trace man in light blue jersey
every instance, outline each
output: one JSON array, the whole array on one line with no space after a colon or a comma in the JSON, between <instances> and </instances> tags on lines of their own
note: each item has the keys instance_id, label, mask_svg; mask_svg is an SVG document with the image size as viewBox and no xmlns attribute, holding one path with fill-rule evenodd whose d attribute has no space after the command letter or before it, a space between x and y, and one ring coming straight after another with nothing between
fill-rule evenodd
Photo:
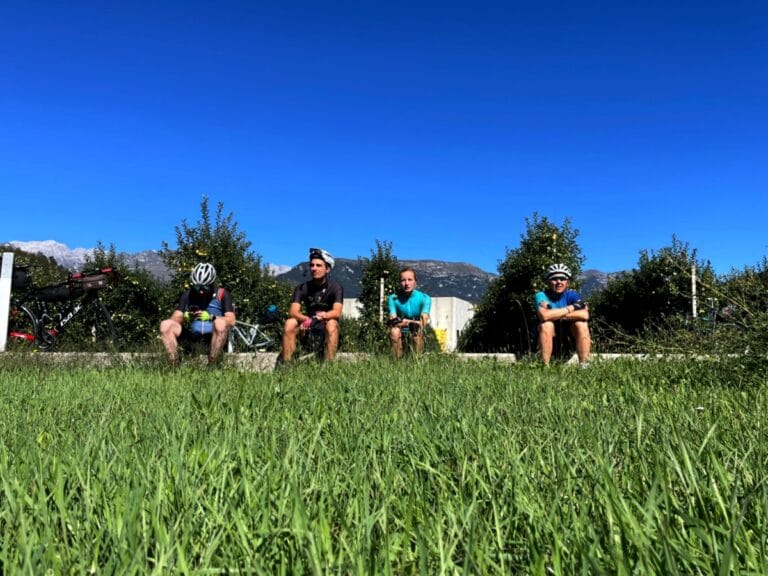
<instances>
[{"instance_id":1,"label":"man in light blue jersey","mask_svg":"<svg viewBox=\"0 0 768 576\"><path fill-rule=\"evenodd\" d=\"M547 288L543 291L537 292L535 296L535 303L539 324L538 330L539 344L542 360L545 364L549 365L553 350L553 342L556 337L565 337L564 331L567 329L573 337L579 361L582 366L586 366L588 362L591 344L588 322L589 318L589 309L578 293L568 288L572 275L570 269L564 264L552 264L547 270L546 276Z\"/></svg>"},{"instance_id":2,"label":"man in light blue jersey","mask_svg":"<svg viewBox=\"0 0 768 576\"><path fill-rule=\"evenodd\" d=\"M431 300L430 296L416 289L417 282L415 269L408 267L401 269L399 275L399 281L400 287L397 292L388 297L389 327L389 335L393 353L397 359L403 356L403 336L410 334L414 341L417 353L422 354L424 346L424 330L429 322L429 316L431 308Z\"/></svg>"}]
</instances>

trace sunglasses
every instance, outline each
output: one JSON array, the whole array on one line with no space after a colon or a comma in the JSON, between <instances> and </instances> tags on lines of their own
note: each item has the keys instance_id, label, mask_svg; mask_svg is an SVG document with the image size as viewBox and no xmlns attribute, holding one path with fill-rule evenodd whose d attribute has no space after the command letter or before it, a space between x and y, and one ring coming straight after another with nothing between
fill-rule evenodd
<instances>
[{"instance_id":1,"label":"sunglasses","mask_svg":"<svg viewBox=\"0 0 768 576\"><path fill-rule=\"evenodd\" d=\"M548 280L552 281L556 281L554 282L560 281L564 282L568 280L568 278L559 276L557 277L552 277Z\"/></svg>"}]
</instances>

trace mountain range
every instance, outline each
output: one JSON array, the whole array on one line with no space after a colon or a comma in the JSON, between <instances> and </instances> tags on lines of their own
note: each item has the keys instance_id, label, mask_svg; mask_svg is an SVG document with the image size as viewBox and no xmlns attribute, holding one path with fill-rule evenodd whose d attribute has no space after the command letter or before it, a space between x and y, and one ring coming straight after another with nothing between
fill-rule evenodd
<instances>
[{"instance_id":1,"label":"mountain range","mask_svg":"<svg viewBox=\"0 0 768 576\"><path fill-rule=\"evenodd\" d=\"M471 264L430 260L398 260L399 265L412 267L417 271L419 289L433 296L453 296L475 303L480 301L494 275L486 272ZM363 271L359 261L345 258L335 258L336 263L331 276L344 287L344 296L350 298L357 298L360 293L360 282ZM276 276L277 279L287 281L292 284L303 282L309 278L306 264L302 264Z\"/></svg>"},{"instance_id":2,"label":"mountain range","mask_svg":"<svg viewBox=\"0 0 768 576\"><path fill-rule=\"evenodd\" d=\"M475 303L480 301L492 279L496 276L468 263L431 260L398 260L401 265L410 266L417 270L420 289L433 296L456 297ZM30 253L40 253L53 258L61 265L71 270L80 269L85 262L86 257L92 253L92 249L79 248L71 249L64 244L51 240L28 242L11 241L7 244ZM345 297L354 298L359 296L362 267L358 259L336 258L336 265L333 272L334 279L344 286ZM145 269L160 280L168 281L171 276L158 251L149 250L135 253L120 253L130 267ZM306 264L301 264L284 271L288 267L269 265L277 279L292 284L303 282L308 278ZM580 291L585 297L606 284L609 274L596 270L586 270L581 277Z\"/></svg>"},{"instance_id":3,"label":"mountain range","mask_svg":"<svg viewBox=\"0 0 768 576\"><path fill-rule=\"evenodd\" d=\"M88 256L92 255L94 249L80 248L70 249L67 245L53 240L43 241L12 241L5 243L28 253L40 253L47 257L52 257L60 265L72 271L82 269ZM171 276L158 251L149 250L135 253L119 253L130 267L144 269L160 280L165 281L170 280Z\"/></svg>"}]
</instances>

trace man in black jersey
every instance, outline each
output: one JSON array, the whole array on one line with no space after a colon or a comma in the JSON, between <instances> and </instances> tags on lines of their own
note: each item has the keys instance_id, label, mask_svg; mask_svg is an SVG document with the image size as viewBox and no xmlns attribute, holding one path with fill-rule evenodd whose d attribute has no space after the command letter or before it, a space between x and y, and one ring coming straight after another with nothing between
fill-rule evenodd
<instances>
[{"instance_id":1,"label":"man in black jersey","mask_svg":"<svg viewBox=\"0 0 768 576\"><path fill-rule=\"evenodd\" d=\"M305 335L311 330L325 332L325 360L333 360L338 346L340 329L339 324L343 306L343 287L328 278L335 261L326 250L311 248L309 252L309 267L311 279L296 287L289 310L289 316L284 325L281 359L283 363L290 362L296 348L296 338Z\"/></svg>"}]
</instances>

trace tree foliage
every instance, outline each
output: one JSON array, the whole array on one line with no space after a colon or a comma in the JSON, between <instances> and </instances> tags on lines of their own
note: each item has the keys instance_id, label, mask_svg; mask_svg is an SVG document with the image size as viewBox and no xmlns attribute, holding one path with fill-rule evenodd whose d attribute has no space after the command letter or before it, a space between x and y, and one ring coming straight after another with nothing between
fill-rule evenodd
<instances>
[{"instance_id":1,"label":"tree foliage","mask_svg":"<svg viewBox=\"0 0 768 576\"><path fill-rule=\"evenodd\" d=\"M695 265L697 278L697 295L699 306L697 313L703 312L703 303L714 295L715 276L710 264L697 260L696 253L689 245L673 237L671 244L656 251L641 250L637 269L619 274L610 280L605 288L591 298L592 317L597 319L593 333L606 346L613 342L626 343L627 337L634 337L649 329L655 330L675 319L692 317L692 299L693 295L692 270Z\"/></svg>"},{"instance_id":2,"label":"tree foliage","mask_svg":"<svg viewBox=\"0 0 768 576\"><path fill-rule=\"evenodd\" d=\"M536 319L534 304L535 292L544 288L544 274L547 267L553 263L566 263L577 279L584 259L576 239L580 233L572 227L568 218L559 226L534 212L532 218L526 218L526 232L522 235L519 247L512 250L507 250L505 259L498 266L499 276L492 281L474 316L460 336L459 349L471 352L506 352L525 353L532 352L536 345L535 331ZM577 287L576 281L572 287Z\"/></svg>"},{"instance_id":3,"label":"tree foliage","mask_svg":"<svg viewBox=\"0 0 768 576\"><path fill-rule=\"evenodd\" d=\"M251 243L244 232L240 231L232 213L225 214L223 203L218 203L215 216L211 219L208 198L204 197L201 203L199 220L192 226L185 220L175 227L176 247L172 249L167 242L163 242L161 256L173 274L171 285L175 298L188 287L189 274L196 264L203 261L212 263L217 271L219 285L227 288L232 293L239 317L254 320L269 304L277 304L281 310L286 310L290 296L290 287L277 282L262 261L261 256L251 251Z\"/></svg>"},{"instance_id":4,"label":"tree foliage","mask_svg":"<svg viewBox=\"0 0 768 576\"><path fill-rule=\"evenodd\" d=\"M139 267L131 267L122 255L117 252L113 244L107 249L102 243L98 243L91 257L86 259L85 270L111 268L116 271L113 283L106 289L101 290L100 295L111 315L118 337L119 344L122 349L136 349L151 343L157 338L160 321L168 315L167 303L168 299L167 289L160 281L147 271ZM72 333L72 337L76 337L76 333Z\"/></svg>"},{"instance_id":5,"label":"tree foliage","mask_svg":"<svg viewBox=\"0 0 768 576\"><path fill-rule=\"evenodd\" d=\"M736 314L746 320L760 311L768 310L768 257L763 257L762 262L753 267L747 267L740 271L733 271L721 280L720 288L715 295L721 305L728 309L727 313Z\"/></svg>"},{"instance_id":6,"label":"tree foliage","mask_svg":"<svg viewBox=\"0 0 768 576\"><path fill-rule=\"evenodd\" d=\"M361 290L359 297L359 303L361 307L361 318L356 322L345 326L345 341L352 339L357 341L357 345L375 350L382 348L382 343L387 344L385 325L379 320L380 311L383 306L383 318L387 318L386 302L381 302L381 280L384 279L384 297L394 292L397 287L399 266L397 257L393 253L393 246L392 242L376 240L376 248L371 250L371 256L358 258L362 269Z\"/></svg>"},{"instance_id":7,"label":"tree foliage","mask_svg":"<svg viewBox=\"0 0 768 576\"><path fill-rule=\"evenodd\" d=\"M53 283L66 281L68 272L66 268L58 264L54 258L46 256L40 253L30 253L10 245L0 245L0 253L10 252L14 254L14 267L24 266L26 265L31 266L30 273L31 278L36 286L42 286Z\"/></svg>"},{"instance_id":8,"label":"tree foliage","mask_svg":"<svg viewBox=\"0 0 768 576\"><path fill-rule=\"evenodd\" d=\"M761 263L753 267L747 267L740 271L734 271L716 280L713 286L707 286L707 293L712 295L701 302L706 306L706 314L701 314L695 326L696 330L695 349L718 353L745 353L753 359L761 359L764 364L768 359L768 258L764 257Z\"/></svg>"},{"instance_id":9,"label":"tree foliage","mask_svg":"<svg viewBox=\"0 0 768 576\"><path fill-rule=\"evenodd\" d=\"M735 328L738 332L739 337L744 339L742 349L749 349L757 357L768 358L768 257L763 257L762 262L753 267L748 267L739 273L732 273L723 280L721 292L716 293L718 305L718 320Z\"/></svg>"}]
</instances>

